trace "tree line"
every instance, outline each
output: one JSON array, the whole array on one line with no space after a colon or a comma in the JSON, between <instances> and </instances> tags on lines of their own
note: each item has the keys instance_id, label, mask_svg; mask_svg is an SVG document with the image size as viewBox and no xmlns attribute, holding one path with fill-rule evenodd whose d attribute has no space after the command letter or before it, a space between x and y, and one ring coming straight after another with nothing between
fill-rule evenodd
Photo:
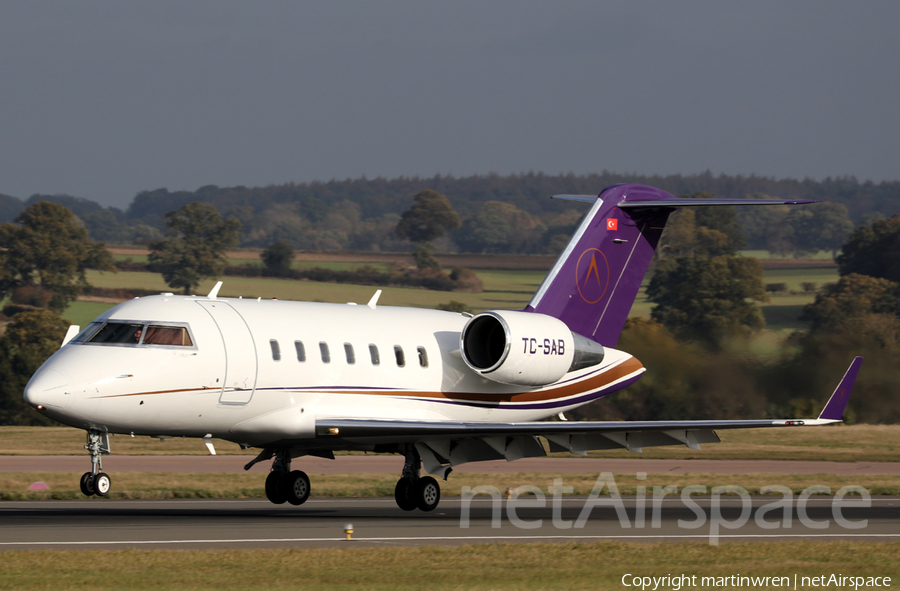
<instances>
[{"instance_id":1,"label":"tree line","mask_svg":"<svg viewBox=\"0 0 900 591\"><path fill-rule=\"evenodd\" d=\"M0 222L10 222L26 206L43 200L59 203L71 209L89 231L91 238L102 242L148 244L164 237L166 214L193 202L209 203L225 218L241 222L240 246L265 247L279 240L301 250L409 251L414 247L394 233L402 213L409 207L412 196L428 190L447 196L461 223L434 244L439 251L516 254L554 254L564 246L584 212L580 207L548 198L555 193L595 194L611 184L634 181L659 187L675 195L694 194L704 191L721 197L738 198L769 195L789 199L820 199L830 204L797 212L786 208L743 208L739 221L749 248L764 248L780 254L801 254L817 250L835 251L847 236L846 227L900 213L900 182L862 183L851 177L818 181L704 174L661 176L625 175L607 172L589 175L479 175L468 177L436 176L428 178L367 179L275 185L251 188L206 186L194 191L151 190L138 193L126 209L104 208L85 197L34 195L25 202L0 194ZM818 229L825 224L833 229L830 235Z\"/></svg>"}]
</instances>

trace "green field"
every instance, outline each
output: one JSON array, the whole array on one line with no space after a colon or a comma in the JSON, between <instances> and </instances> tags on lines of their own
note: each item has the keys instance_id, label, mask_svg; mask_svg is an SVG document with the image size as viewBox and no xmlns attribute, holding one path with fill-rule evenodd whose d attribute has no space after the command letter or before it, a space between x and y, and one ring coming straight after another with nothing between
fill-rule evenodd
<instances>
[{"instance_id":1,"label":"green field","mask_svg":"<svg viewBox=\"0 0 900 591\"><path fill-rule=\"evenodd\" d=\"M352 540L336 548L306 548L255 550L167 550L77 551L5 551L0 566L0 579L6 589L35 590L185 589L219 591L267 589L380 590L499 590L562 589L567 590L642 589L622 586L623 576L659 576L684 574L695 577L699 588L703 577L764 576L787 577L793 589L793 577L830 575L890 577L894 585L900 576L900 543L858 542L728 542L716 547L705 543L570 542L550 544L484 544L480 545L365 548ZM747 583L741 588L769 589Z\"/></svg>"},{"instance_id":2,"label":"green field","mask_svg":"<svg viewBox=\"0 0 900 591\"><path fill-rule=\"evenodd\" d=\"M477 310L496 308L521 308L527 303L545 275L542 271L485 270L478 273L484 284L484 292L478 294L432 291L417 288L385 287L380 301L381 305L398 306L431 307L454 300L462 302ZM220 295L229 297L276 298L280 299L345 303L349 302L366 303L378 287L267 278L224 277ZM128 288L154 290L162 292L171 291L159 274L134 272L104 273L88 271L88 280L91 285L104 288ZM196 290L198 294L208 293L215 284L215 280L206 280Z\"/></svg>"},{"instance_id":3,"label":"green field","mask_svg":"<svg viewBox=\"0 0 900 591\"><path fill-rule=\"evenodd\" d=\"M526 305L543 280L546 272L523 270L479 270L478 275L484 284L484 292L476 294L432 291L414 288L385 287L379 304L393 306L433 307L454 300L464 303L477 312L489 309L520 309ZM761 308L767 322L768 335L764 332L759 338L764 352L772 352L768 341L778 341L793 330L807 328L798 319L803 307L814 300L814 294L802 293L802 282L814 282L819 287L838 279L836 268L812 268L808 269L770 269L765 272L765 283L786 283L789 290L798 293L773 295ZM378 287L267 278L224 277L221 295L233 297L257 297L309 301L366 303ZM128 288L165 291L171 291L159 274L134 272L104 273L88 271L88 280L92 285L105 288ZM82 325L114 304L75 302L64 316L76 324ZM634 316L649 317L652 306L647 300L642 288L630 313ZM215 280L206 280L197 289L198 294L206 293L215 285ZM351 263L328 263L335 268L351 268Z\"/></svg>"}]
</instances>

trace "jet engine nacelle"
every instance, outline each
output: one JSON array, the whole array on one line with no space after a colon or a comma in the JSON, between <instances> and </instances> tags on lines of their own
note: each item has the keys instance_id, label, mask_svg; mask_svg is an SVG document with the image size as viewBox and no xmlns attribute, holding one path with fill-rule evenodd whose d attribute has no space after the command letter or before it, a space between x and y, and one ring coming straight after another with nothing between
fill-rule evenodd
<instances>
[{"instance_id":1,"label":"jet engine nacelle","mask_svg":"<svg viewBox=\"0 0 900 591\"><path fill-rule=\"evenodd\" d=\"M557 381L570 370L575 354L574 337L570 330L562 321L550 316L534 313L511 311L486 311L471 318L462 330L460 338L460 349L465 363L476 372L491 380L509 385L543 386Z\"/></svg>"}]
</instances>

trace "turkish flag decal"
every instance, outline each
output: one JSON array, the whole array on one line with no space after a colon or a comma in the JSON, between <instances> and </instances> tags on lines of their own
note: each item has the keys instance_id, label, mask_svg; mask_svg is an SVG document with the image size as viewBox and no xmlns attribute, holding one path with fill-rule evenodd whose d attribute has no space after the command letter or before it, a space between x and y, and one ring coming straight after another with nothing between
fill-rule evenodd
<instances>
[{"instance_id":1,"label":"turkish flag decal","mask_svg":"<svg viewBox=\"0 0 900 591\"><path fill-rule=\"evenodd\" d=\"M606 221L607 226L607 230L612 231L617 231L617 224L618 220L614 218L608 218Z\"/></svg>"}]
</instances>

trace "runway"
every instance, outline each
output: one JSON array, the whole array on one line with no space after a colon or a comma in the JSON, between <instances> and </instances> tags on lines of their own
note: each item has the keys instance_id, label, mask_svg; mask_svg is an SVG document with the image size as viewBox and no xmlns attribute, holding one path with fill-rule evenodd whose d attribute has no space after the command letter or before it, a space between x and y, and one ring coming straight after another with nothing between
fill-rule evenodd
<instances>
[{"instance_id":1,"label":"runway","mask_svg":"<svg viewBox=\"0 0 900 591\"><path fill-rule=\"evenodd\" d=\"M545 498L542 506L527 507L523 497L517 504L482 496L473 499L445 498L433 513L404 512L390 499L313 498L302 506L273 505L264 500L138 500L20 501L0 503L0 550L24 549L231 548L311 547L378 547L398 545L589 541L694 541L724 543L735 540L793 540L798 539L888 541L900 541L900 497L872 497L869 507L859 506L859 497L847 497L837 513L833 496L813 497L804 503L794 496L789 509L769 507L760 514L760 508L781 499L778 495L752 498L745 508L739 497L723 496L719 505L708 497L692 496L693 506L675 495L662 498L654 515L652 499L647 498L643 508L635 497L622 497L621 511L608 503L592 506L586 497ZM347 522L353 525L352 541L346 541L344 531Z\"/></svg>"}]
</instances>

